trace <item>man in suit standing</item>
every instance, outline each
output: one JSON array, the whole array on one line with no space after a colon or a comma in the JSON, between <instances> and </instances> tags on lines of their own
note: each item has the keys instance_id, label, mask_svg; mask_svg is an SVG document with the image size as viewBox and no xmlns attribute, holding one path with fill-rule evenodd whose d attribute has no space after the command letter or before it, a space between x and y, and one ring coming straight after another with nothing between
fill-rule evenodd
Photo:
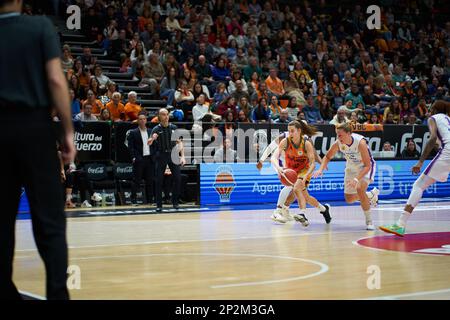
<instances>
[{"instance_id":1,"label":"man in suit standing","mask_svg":"<svg viewBox=\"0 0 450 320\"><path fill-rule=\"evenodd\" d=\"M133 204L136 204L136 191L143 178L145 181L147 199L147 203L152 203L154 191L154 183L155 169L154 162L152 158L152 149L148 142L151 135L151 130L147 128L147 116L145 110L139 113L137 121L138 123L138 128L131 130L128 137L128 149L129 149L133 164L133 174L134 176L132 188L132 200Z\"/></svg>"}]
</instances>

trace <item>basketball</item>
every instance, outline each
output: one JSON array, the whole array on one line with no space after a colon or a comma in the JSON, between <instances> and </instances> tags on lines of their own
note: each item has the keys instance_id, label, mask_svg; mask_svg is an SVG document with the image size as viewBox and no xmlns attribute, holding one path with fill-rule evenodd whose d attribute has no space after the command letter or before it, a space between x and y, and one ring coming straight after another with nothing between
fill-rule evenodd
<instances>
[{"instance_id":1,"label":"basketball","mask_svg":"<svg viewBox=\"0 0 450 320\"><path fill-rule=\"evenodd\" d=\"M286 169L283 171L283 175L279 175L279 178L282 184L286 186L290 187L294 185L297 179L297 174L294 170L290 169Z\"/></svg>"}]
</instances>

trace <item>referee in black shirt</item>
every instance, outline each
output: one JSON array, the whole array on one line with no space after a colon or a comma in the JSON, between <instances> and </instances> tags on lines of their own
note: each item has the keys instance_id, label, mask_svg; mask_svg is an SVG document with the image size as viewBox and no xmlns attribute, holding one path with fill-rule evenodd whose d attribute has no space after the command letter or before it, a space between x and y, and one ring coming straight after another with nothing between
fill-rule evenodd
<instances>
[{"instance_id":1,"label":"referee in black shirt","mask_svg":"<svg viewBox=\"0 0 450 320\"><path fill-rule=\"evenodd\" d=\"M173 176L172 204L175 209L179 209L179 197L181 180L180 165L184 166L185 162L184 151L182 142L180 140L172 141L172 134L178 128L174 125L169 123L169 113L167 109L161 108L158 115L159 120L159 124L153 128L149 142L150 146L155 143L154 149L156 150L155 158L156 166L156 196L157 212L162 212L162 192L164 173L168 164Z\"/></svg>"},{"instance_id":2,"label":"referee in black shirt","mask_svg":"<svg viewBox=\"0 0 450 320\"><path fill-rule=\"evenodd\" d=\"M51 112L55 111L61 121L63 135L60 144L63 159L67 164L74 159L75 153L69 94L66 80L61 67L60 54L60 45L53 24L44 16L34 16L20 15L22 8L22 0L0 0L0 145L3 151L0 156L3 190L0 194L0 203L3 208L0 218L0 299L21 299L20 295L12 280L15 242L15 223L22 186L25 188L29 203L34 236L38 251L45 264L46 274L46 294L48 299L68 299L69 295L66 285L67 277L68 255L66 239L66 221L62 198L62 187L59 174L60 168L56 147L56 136L53 130Z\"/></svg>"}]
</instances>

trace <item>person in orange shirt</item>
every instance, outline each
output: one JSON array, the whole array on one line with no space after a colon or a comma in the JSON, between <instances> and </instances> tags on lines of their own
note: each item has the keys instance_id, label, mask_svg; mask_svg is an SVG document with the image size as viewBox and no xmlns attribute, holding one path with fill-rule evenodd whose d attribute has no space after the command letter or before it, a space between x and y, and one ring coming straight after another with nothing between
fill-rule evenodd
<instances>
[{"instance_id":1,"label":"person in orange shirt","mask_svg":"<svg viewBox=\"0 0 450 320\"><path fill-rule=\"evenodd\" d=\"M124 109L126 120L130 121L134 121L138 119L139 114L142 110L141 106L136 103L137 97L137 93L134 91L130 91L128 94L128 101L125 106Z\"/></svg>"},{"instance_id":2,"label":"person in orange shirt","mask_svg":"<svg viewBox=\"0 0 450 320\"><path fill-rule=\"evenodd\" d=\"M112 121L121 121L125 120L125 108L123 104L121 102L121 94L118 92L114 92L112 95L112 101L106 104L106 108L110 111Z\"/></svg>"},{"instance_id":3,"label":"person in orange shirt","mask_svg":"<svg viewBox=\"0 0 450 320\"><path fill-rule=\"evenodd\" d=\"M96 115L94 116L99 116L104 106L100 100L96 99L96 97L93 91L92 90L88 90L87 93L87 99L83 101L82 106L83 109L86 104L90 104L92 107L92 114Z\"/></svg>"},{"instance_id":4,"label":"person in orange shirt","mask_svg":"<svg viewBox=\"0 0 450 320\"><path fill-rule=\"evenodd\" d=\"M277 71L275 68L271 68L269 72L269 75L265 81L267 88L272 94L277 96L277 98L285 94L284 86L282 80L277 77Z\"/></svg>"}]
</instances>

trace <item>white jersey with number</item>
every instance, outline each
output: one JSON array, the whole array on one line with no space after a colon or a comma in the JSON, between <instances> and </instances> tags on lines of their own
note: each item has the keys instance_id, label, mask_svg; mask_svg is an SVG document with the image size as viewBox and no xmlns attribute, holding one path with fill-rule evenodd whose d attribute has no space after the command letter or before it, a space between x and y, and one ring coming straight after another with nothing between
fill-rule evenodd
<instances>
[{"instance_id":1,"label":"white jersey with number","mask_svg":"<svg viewBox=\"0 0 450 320\"><path fill-rule=\"evenodd\" d=\"M339 149L343 154L346 160L346 166L352 168L359 169L363 167L364 165L362 160L362 156L359 150L359 145L361 140L366 140L363 136L355 133L351 133L352 141L350 145L340 143L337 139ZM368 150L372 166L374 165L374 161L371 153L369 147Z\"/></svg>"},{"instance_id":2,"label":"white jersey with number","mask_svg":"<svg viewBox=\"0 0 450 320\"><path fill-rule=\"evenodd\" d=\"M444 182L447 181L450 170L450 117L444 114L440 113L441 114L436 114L431 117L435 121L437 129L437 133L438 139L441 144L441 148L437 154L427 167L424 172L424 174L438 181Z\"/></svg>"},{"instance_id":3,"label":"white jersey with number","mask_svg":"<svg viewBox=\"0 0 450 320\"><path fill-rule=\"evenodd\" d=\"M344 193L349 194L356 194L357 192L356 188L349 187L348 183L359 175L360 171L363 169L364 165L361 154L359 150L359 145L361 140L365 139L362 135L351 133L352 141L349 145L340 143L338 139L337 141L340 151L343 153L346 160L346 165L344 181L345 182ZM367 146L368 150L371 164L371 168L369 172L363 177L368 184L372 183L374 180L376 169L376 164L371 153L369 148Z\"/></svg>"}]
</instances>

